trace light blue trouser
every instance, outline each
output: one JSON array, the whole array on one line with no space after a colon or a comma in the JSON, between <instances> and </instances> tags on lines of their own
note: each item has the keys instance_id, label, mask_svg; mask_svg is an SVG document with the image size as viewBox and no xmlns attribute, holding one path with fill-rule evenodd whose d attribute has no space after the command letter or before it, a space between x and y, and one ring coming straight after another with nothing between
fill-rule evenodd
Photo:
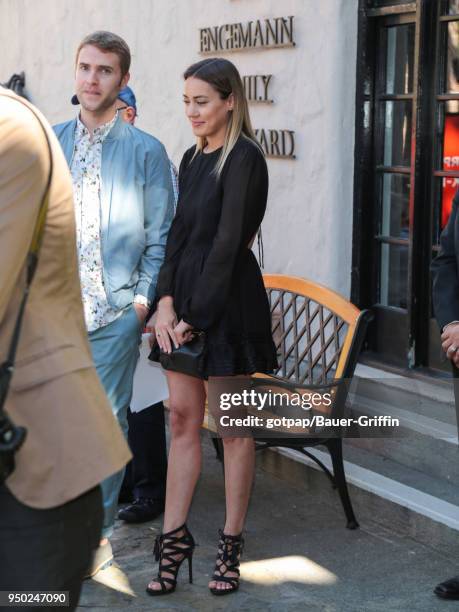
<instances>
[{"instance_id":1,"label":"light blue trouser","mask_svg":"<svg viewBox=\"0 0 459 612\"><path fill-rule=\"evenodd\" d=\"M89 338L93 357L99 377L104 387L113 411L125 436L127 436L127 412L132 396L133 377L139 354L139 347L141 332L141 327L134 307L130 306L120 317L111 323L90 333ZM101 482L104 510L104 517L102 537L108 537L112 536L117 509L118 497L124 474L124 469Z\"/></svg>"}]
</instances>

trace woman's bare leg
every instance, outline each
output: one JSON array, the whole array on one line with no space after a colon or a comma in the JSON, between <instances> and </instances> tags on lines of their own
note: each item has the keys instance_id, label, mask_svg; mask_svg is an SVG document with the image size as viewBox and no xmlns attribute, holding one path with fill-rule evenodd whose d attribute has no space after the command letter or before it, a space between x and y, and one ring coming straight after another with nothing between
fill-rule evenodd
<instances>
[{"instance_id":1,"label":"woman's bare leg","mask_svg":"<svg viewBox=\"0 0 459 612\"><path fill-rule=\"evenodd\" d=\"M250 437L244 438L229 438L223 441L224 451L225 473L226 517L224 533L228 535L238 535L242 532L247 512L253 482L255 462L255 451L254 440Z\"/></svg>"},{"instance_id":2,"label":"woman's bare leg","mask_svg":"<svg viewBox=\"0 0 459 612\"><path fill-rule=\"evenodd\" d=\"M200 433L203 420L205 403L205 389L202 381L186 375L173 372L167 372L169 390L170 430L171 437L168 461L165 510L163 530L164 533L174 530L185 523L201 468L201 454ZM161 585L155 581L151 581L148 586L152 589L161 590ZM164 576L171 577L170 573L164 573ZM180 558L179 554L173 558Z\"/></svg>"},{"instance_id":3,"label":"woman's bare leg","mask_svg":"<svg viewBox=\"0 0 459 612\"><path fill-rule=\"evenodd\" d=\"M247 512L253 482L255 465L255 445L252 437L229 437L223 439L225 475L226 519L223 532L227 535L238 535L242 532ZM230 583L211 581L208 588L231 588ZM227 572L227 577L236 577L235 572Z\"/></svg>"}]
</instances>

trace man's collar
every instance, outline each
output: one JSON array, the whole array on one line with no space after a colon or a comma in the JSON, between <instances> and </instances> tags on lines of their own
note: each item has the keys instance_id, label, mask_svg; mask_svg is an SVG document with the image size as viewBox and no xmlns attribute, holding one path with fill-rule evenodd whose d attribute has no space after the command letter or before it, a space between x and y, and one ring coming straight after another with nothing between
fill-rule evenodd
<instances>
[{"instance_id":1,"label":"man's collar","mask_svg":"<svg viewBox=\"0 0 459 612\"><path fill-rule=\"evenodd\" d=\"M106 141L111 141L116 139L120 137L125 132L130 128L134 127L131 126L122 119L122 115L118 111L117 115L118 115L114 124L107 136ZM79 120L79 116L76 116L70 123L71 129L73 133L73 138L75 139L77 132L78 124Z\"/></svg>"},{"instance_id":2,"label":"man's collar","mask_svg":"<svg viewBox=\"0 0 459 612\"><path fill-rule=\"evenodd\" d=\"M93 130L93 138L96 140L104 140L110 135L112 131L117 125L120 121L123 122L120 114L117 109L112 119L105 123L99 126ZM77 114L76 121L76 135L80 137L89 133L88 129L81 120L80 113Z\"/></svg>"},{"instance_id":3,"label":"man's collar","mask_svg":"<svg viewBox=\"0 0 459 612\"><path fill-rule=\"evenodd\" d=\"M107 136L106 140L112 140L117 138L124 132L130 128L131 126L123 120L121 112L117 112L117 117L115 122L113 126Z\"/></svg>"}]
</instances>

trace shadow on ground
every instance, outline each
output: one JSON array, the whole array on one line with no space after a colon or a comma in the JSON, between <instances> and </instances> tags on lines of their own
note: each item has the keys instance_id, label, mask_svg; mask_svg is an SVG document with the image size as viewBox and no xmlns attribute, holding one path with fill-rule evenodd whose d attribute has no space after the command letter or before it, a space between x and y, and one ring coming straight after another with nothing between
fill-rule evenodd
<instances>
[{"instance_id":1,"label":"shadow on ground","mask_svg":"<svg viewBox=\"0 0 459 612\"><path fill-rule=\"evenodd\" d=\"M373 500L371 514L356 511L362 527L355 531L347 531L341 506L336 493L330 494L330 484L324 475L306 467L306 477L295 483L292 479L280 478L262 467L266 464L260 457L245 536L246 544L241 573L243 580L239 592L219 599L208 592L207 584L213 571L219 527L223 527L224 507L222 471L207 434L203 433L204 467L190 516L189 525L198 545L193 559L194 585L187 584L187 566L182 566L176 593L167 596L152 598L144 591L148 581L156 575L156 565L153 558L153 541L161 526L161 520L130 526L118 522L112 542L118 566L99 572L95 579L85 582L78 610L148 611L152 609L166 611L264 611L281 612L306 610L310 612L447 612L458 609L457 602L444 602L433 596L432 589L435 584L459 572L459 542L447 550L427 546L401 530L392 528L387 515L388 502Z\"/></svg>"}]
</instances>

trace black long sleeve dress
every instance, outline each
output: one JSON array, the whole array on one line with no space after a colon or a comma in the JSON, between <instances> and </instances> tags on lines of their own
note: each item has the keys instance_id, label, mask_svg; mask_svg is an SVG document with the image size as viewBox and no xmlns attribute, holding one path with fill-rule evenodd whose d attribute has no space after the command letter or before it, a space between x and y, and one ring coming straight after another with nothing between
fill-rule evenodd
<instances>
[{"instance_id":1,"label":"black long sleeve dress","mask_svg":"<svg viewBox=\"0 0 459 612\"><path fill-rule=\"evenodd\" d=\"M197 329L206 331L207 351L203 377L249 374L256 372L270 373L277 368L276 352L272 338L269 306L260 270L255 257L248 245L260 226L266 207L268 188L268 173L264 156L253 141L241 136L228 157L220 177L213 173L221 148L208 154L201 152L192 160L196 147L187 150L180 165L179 176L179 199L176 214L168 236L165 259L159 274L157 288L157 299L167 295L172 295L177 316Z\"/></svg>"}]
</instances>

